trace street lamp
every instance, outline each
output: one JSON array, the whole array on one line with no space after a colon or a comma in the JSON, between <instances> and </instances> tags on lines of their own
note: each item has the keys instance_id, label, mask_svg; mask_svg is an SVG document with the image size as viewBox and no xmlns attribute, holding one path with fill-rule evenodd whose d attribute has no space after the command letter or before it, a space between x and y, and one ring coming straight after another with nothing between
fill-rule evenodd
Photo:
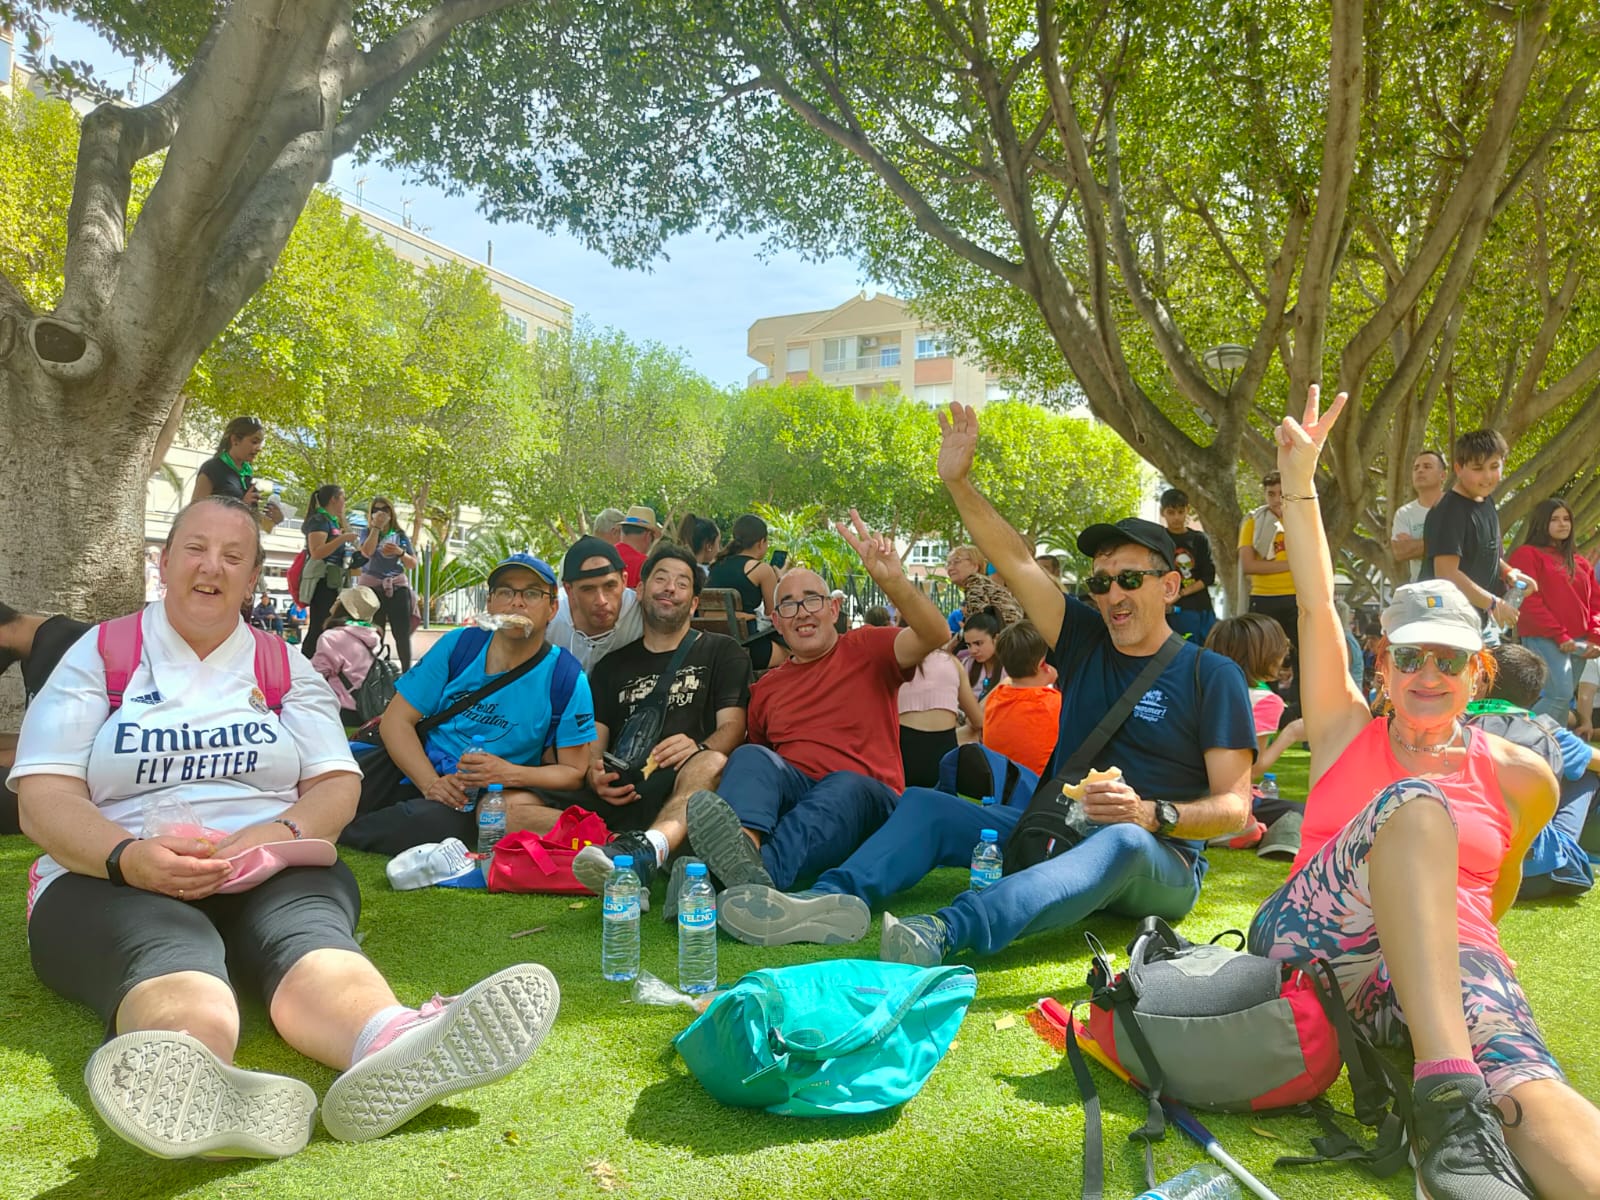
<instances>
[{"instance_id":1,"label":"street lamp","mask_svg":"<svg viewBox=\"0 0 1600 1200\"><path fill-rule=\"evenodd\" d=\"M1202 362L1209 370L1222 374L1226 382L1225 392L1230 392L1236 375L1248 360L1249 354L1248 348L1239 344L1225 343L1207 349L1202 356Z\"/></svg>"}]
</instances>

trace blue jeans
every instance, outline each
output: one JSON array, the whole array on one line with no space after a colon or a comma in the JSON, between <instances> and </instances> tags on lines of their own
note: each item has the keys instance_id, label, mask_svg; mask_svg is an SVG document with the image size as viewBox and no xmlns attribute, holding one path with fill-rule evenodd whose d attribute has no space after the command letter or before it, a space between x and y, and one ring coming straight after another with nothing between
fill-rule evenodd
<instances>
[{"instance_id":1,"label":"blue jeans","mask_svg":"<svg viewBox=\"0 0 1600 1200\"><path fill-rule=\"evenodd\" d=\"M730 754L717 791L739 817L743 826L762 835L761 858L777 889L789 891L797 881L812 878L846 860L893 812L899 797L886 785L871 777L848 771L833 772L813 781L766 747L746 743Z\"/></svg>"},{"instance_id":2,"label":"blue jeans","mask_svg":"<svg viewBox=\"0 0 1600 1200\"><path fill-rule=\"evenodd\" d=\"M937 914L950 925L955 950L971 948L981 953L995 953L1019 936L1075 924L1101 909L1136 918L1154 914L1173 921L1187 914L1199 896L1201 870L1168 843L1132 825L1114 825L1096 831L1081 844L1051 860L1008 876L980 893L965 891ZM984 808L932 789L909 789L891 818L839 867L817 878L818 889L853 894L873 906L914 885L935 867L968 867L981 827L996 828L1002 850L1027 807L1027 796L1018 805Z\"/></svg>"},{"instance_id":3,"label":"blue jeans","mask_svg":"<svg viewBox=\"0 0 1600 1200\"><path fill-rule=\"evenodd\" d=\"M1583 660L1561 652L1557 640L1541 637L1527 637L1522 639L1522 644L1539 655L1547 666L1548 675L1540 700L1532 707L1535 713L1549 716L1563 727L1574 698L1576 681L1581 676Z\"/></svg>"}]
</instances>

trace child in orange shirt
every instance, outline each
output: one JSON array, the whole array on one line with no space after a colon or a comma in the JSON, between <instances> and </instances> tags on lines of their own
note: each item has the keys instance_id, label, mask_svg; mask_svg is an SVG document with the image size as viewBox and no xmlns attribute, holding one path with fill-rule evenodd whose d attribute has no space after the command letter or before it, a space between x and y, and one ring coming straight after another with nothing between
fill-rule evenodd
<instances>
[{"instance_id":1,"label":"child in orange shirt","mask_svg":"<svg viewBox=\"0 0 1600 1200\"><path fill-rule=\"evenodd\" d=\"M1043 775L1053 753L1059 733L1062 693L1055 687L1056 671L1044 661L1049 648L1032 621L1023 620L1005 628L997 637L997 654L1007 678L992 688L984 702L983 745L1024 766L1037 775Z\"/></svg>"}]
</instances>

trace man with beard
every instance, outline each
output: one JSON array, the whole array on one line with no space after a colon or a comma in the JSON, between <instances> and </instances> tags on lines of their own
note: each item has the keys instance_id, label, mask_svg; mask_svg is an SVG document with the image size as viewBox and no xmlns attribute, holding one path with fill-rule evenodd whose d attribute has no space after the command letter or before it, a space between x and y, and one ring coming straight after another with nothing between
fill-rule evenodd
<instances>
[{"instance_id":1,"label":"man with beard","mask_svg":"<svg viewBox=\"0 0 1600 1200\"><path fill-rule=\"evenodd\" d=\"M575 801L599 813L618 836L609 845L585 847L574 861L574 875L593 892L602 893L617 855L630 854L645 890L685 837L687 798L695 791L716 786L728 755L744 740L752 670L748 654L730 636L691 630L690 622L705 579L692 554L681 546L662 543L644 562L641 573L642 637L609 652L591 673L597 736L585 781L590 792ZM572 797L542 796L545 805L570 803ZM667 910L676 909L669 888Z\"/></svg>"},{"instance_id":2,"label":"man with beard","mask_svg":"<svg viewBox=\"0 0 1600 1200\"><path fill-rule=\"evenodd\" d=\"M1082 840L979 891L965 891L937 913L897 919L885 913L880 952L885 960L931 965L961 951L996 953L1017 937L1075 925L1097 911L1177 920L1193 908L1206 870L1205 839L1243 827L1250 813L1250 768L1256 742L1244 674L1234 662L1184 640L1089 763L1098 777L1084 781L1083 810L1092 825ZM1062 693L1059 735L1048 773L1060 772L1171 639L1165 613L1182 586L1171 538L1163 526L1137 518L1090 526L1078 537L1078 550L1093 563L1086 582L1095 606L1064 595L1033 559L1034 551L969 480L979 430L972 408L954 404L944 416L938 470L977 545L1001 573L1047 645ZM870 923L870 907L913 885L932 867L965 865L983 827L997 830L1003 851L1030 798L981 809L955 795L913 788L891 819L836 870L821 875L812 891L789 895L745 886L728 890L718 916L723 929L749 943L771 945L797 941L853 942ZM691 840L696 837L694 802L690 805Z\"/></svg>"},{"instance_id":3,"label":"man with beard","mask_svg":"<svg viewBox=\"0 0 1600 1200\"><path fill-rule=\"evenodd\" d=\"M901 629L863 626L840 635L836 627L840 604L819 574L799 567L786 573L775 591L774 619L791 659L763 675L751 690L749 741L730 756L718 791L701 791L690 797L687 811L690 843L725 887L751 884L782 891L838 865L894 812L905 783L899 744L898 688L912 677L918 664L948 639L944 617L930 599L906 576L892 540L869 529L852 509L853 528L835 526L909 626Z\"/></svg>"}]
</instances>

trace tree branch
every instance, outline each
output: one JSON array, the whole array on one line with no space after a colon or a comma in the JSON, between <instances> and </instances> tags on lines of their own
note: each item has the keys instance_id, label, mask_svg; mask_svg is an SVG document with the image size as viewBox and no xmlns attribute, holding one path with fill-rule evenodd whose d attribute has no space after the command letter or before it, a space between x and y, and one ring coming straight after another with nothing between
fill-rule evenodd
<instances>
[{"instance_id":1,"label":"tree branch","mask_svg":"<svg viewBox=\"0 0 1600 1200\"><path fill-rule=\"evenodd\" d=\"M344 93L348 96L358 96L374 86L399 75L409 77L433 58L453 30L463 24L520 4L525 0L448 0L408 23L384 41L355 59L345 79Z\"/></svg>"}]
</instances>

